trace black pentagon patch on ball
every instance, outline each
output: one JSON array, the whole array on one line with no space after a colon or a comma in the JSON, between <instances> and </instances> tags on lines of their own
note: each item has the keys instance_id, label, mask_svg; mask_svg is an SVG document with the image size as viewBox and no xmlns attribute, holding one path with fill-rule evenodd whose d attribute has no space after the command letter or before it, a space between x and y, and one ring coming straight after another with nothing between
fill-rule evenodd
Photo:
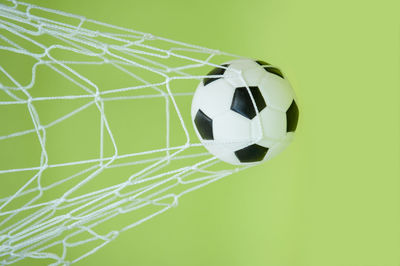
<instances>
[{"instance_id":1,"label":"black pentagon patch on ball","mask_svg":"<svg viewBox=\"0 0 400 266\"><path fill-rule=\"evenodd\" d=\"M263 160L268 151L268 148L255 144L250 145L244 148L234 152L239 161L243 163L249 163L261 161Z\"/></svg>"},{"instance_id":2,"label":"black pentagon patch on ball","mask_svg":"<svg viewBox=\"0 0 400 266\"><path fill-rule=\"evenodd\" d=\"M270 66L270 64L264 61L258 60L255 62L257 63L261 66L263 66L263 67L267 72L280 76L282 78L284 78L283 74L281 72L278 68Z\"/></svg>"},{"instance_id":3,"label":"black pentagon patch on ball","mask_svg":"<svg viewBox=\"0 0 400 266\"><path fill-rule=\"evenodd\" d=\"M278 68L272 67L267 67L269 66L263 68L268 72L278 76L282 78L284 78L283 74L281 72Z\"/></svg>"},{"instance_id":4,"label":"black pentagon patch on ball","mask_svg":"<svg viewBox=\"0 0 400 266\"><path fill-rule=\"evenodd\" d=\"M226 67L228 67L228 64L224 64L220 66L222 67L217 67L210 71L207 75L209 76L213 76L220 75L221 77L214 77L204 78L203 82L204 86L205 86L210 83L216 80L221 78L225 71L226 71Z\"/></svg>"},{"instance_id":5,"label":"black pentagon patch on ball","mask_svg":"<svg viewBox=\"0 0 400 266\"><path fill-rule=\"evenodd\" d=\"M231 106L231 110L236 112L250 120L256 116L256 112L249 93L247 87L239 87L235 89L235 91ZM258 87L256 86L249 86L250 91L257 107L258 112L261 112L266 106L265 101Z\"/></svg>"},{"instance_id":6,"label":"black pentagon patch on ball","mask_svg":"<svg viewBox=\"0 0 400 266\"><path fill-rule=\"evenodd\" d=\"M201 137L206 140L213 140L214 138L213 136L212 119L210 118L199 109L195 117L194 122Z\"/></svg>"},{"instance_id":7,"label":"black pentagon patch on ball","mask_svg":"<svg viewBox=\"0 0 400 266\"><path fill-rule=\"evenodd\" d=\"M297 105L294 100L293 100L290 106L286 112L287 130L287 132L293 132L296 130L298 121L299 113L299 111Z\"/></svg>"},{"instance_id":8,"label":"black pentagon patch on ball","mask_svg":"<svg viewBox=\"0 0 400 266\"><path fill-rule=\"evenodd\" d=\"M270 64L266 62L261 60L257 60L256 63L257 63L261 66L266 65L270 65Z\"/></svg>"}]
</instances>

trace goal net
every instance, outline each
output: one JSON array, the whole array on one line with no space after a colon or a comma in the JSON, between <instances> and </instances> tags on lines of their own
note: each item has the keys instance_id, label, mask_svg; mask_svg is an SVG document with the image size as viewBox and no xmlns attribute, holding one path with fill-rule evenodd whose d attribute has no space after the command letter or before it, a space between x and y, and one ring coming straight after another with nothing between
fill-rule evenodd
<instances>
[{"instance_id":1,"label":"goal net","mask_svg":"<svg viewBox=\"0 0 400 266\"><path fill-rule=\"evenodd\" d=\"M177 205L181 196L242 169L223 163L208 153L198 141L193 129L190 114L191 99L197 85L205 74L222 62L232 59L236 56L103 23L79 16L15 1L0 1L0 256L0 265L6 265L21 261L28 264L40 259L43 264L70 265L90 255L114 239L122 232L136 226Z\"/></svg>"}]
</instances>

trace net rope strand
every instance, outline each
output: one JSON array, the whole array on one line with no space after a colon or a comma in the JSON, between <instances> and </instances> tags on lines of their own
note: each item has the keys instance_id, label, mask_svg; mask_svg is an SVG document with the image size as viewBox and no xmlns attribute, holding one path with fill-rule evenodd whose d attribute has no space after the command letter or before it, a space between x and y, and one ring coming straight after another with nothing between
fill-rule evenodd
<instances>
[{"instance_id":1,"label":"net rope strand","mask_svg":"<svg viewBox=\"0 0 400 266\"><path fill-rule=\"evenodd\" d=\"M94 253L114 239L121 233L140 224L177 205L181 196L244 169L224 164L208 153L197 140L191 129L190 110L182 110L182 103L190 101L196 86L208 71L222 62L237 56L144 33L88 19L84 17L13 0L0 2L0 124L8 126L0 131L0 185L0 265L7 265L22 261L28 263L34 260L43 260L43 264L56 265L71 265ZM121 145L116 132L121 130L112 125L107 107L109 103L130 101L133 107L139 101L154 101L163 101L162 113L158 115L165 125L164 131L157 133L163 135L164 144L156 148L121 152ZM98 156L81 159L58 161L53 158L48 139L58 137L51 131L92 109L96 110L98 125ZM106 89L89 75L79 70L81 66L96 70L105 65L124 75L130 84ZM74 89L74 93L64 90L62 95L52 95L52 90L44 91L47 95L39 95L38 83L51 78L46 75L61 77L65 84ZM46 103L69 103L74 108L46 122L39 106ZM15 54L35 61L27 72L19 75L12 66ZM7 157L9 152L24 153L36 159L36 166L22 160L12 161ZM27 114L26 118L11 117L17 108L24 108ZM180 89L171 84L177 82L192 82L193 86ZM37 145L23 148L27 137ZM176 126L182 131L177 142ZM25 124L25 128L12 128L19 123ZM94 182L102 179L100 187ZM28 62L18 67L27 68ZM143 142L133 137L132 142ZM115 177L120 177L117 182L111 182ZM49 84L55 89L58 83ZM38 157L30 147L35 147ZM44 66L47 72L43 74Z\"/></svg>"}]
</instances>

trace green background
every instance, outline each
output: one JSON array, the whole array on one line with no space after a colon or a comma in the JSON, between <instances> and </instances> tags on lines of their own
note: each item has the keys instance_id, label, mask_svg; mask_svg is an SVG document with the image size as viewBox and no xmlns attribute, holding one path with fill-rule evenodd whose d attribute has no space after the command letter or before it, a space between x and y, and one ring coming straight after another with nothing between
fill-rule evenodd
<instances>
[{"instance_id":1,"label":"green background","mask_svg":"<svg viewBox=\"0 0 400 266\"><path fill-rule=\"evenodd\" d=\"M400 28L397 18L399 7L394 1L324 1L308 0L304 1L208 0L197 1L163 0L134 1L130 0L106 1L34 1L39 5L85 16L90 18L176 40L220 50L248 57L259 58L280 66L289 78L298 96L301 115L295 141L283 154L267 163L231 176L183 197L178 207L120 235L117 239L76 265L195 265L342 266L400 266L400 125L399 50Z\"/></svg>"}]
</instances>

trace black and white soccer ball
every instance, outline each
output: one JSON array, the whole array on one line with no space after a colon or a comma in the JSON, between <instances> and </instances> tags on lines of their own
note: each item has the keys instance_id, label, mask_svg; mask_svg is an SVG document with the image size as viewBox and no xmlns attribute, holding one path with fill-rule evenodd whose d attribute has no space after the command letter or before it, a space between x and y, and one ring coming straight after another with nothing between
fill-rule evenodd
<instances>
[{"instance_id":1,"label":"black and white soccer ball","mask_svg":"<svg viewBox=\"0 0 400 266\"><path fill-rule=\"evenodd\" d=\"M278 68L263 61L258 61L247 59L237 59L221 65L213 69L201 82L197 88L192 101L191 114L195 130L201 142L207 149L211 153L221 160L231 164L252 164L271 159L285 149L292 140L298 123L299 111L295 99L295 94L289 82Z\"/></svg>"}]
</instances>

